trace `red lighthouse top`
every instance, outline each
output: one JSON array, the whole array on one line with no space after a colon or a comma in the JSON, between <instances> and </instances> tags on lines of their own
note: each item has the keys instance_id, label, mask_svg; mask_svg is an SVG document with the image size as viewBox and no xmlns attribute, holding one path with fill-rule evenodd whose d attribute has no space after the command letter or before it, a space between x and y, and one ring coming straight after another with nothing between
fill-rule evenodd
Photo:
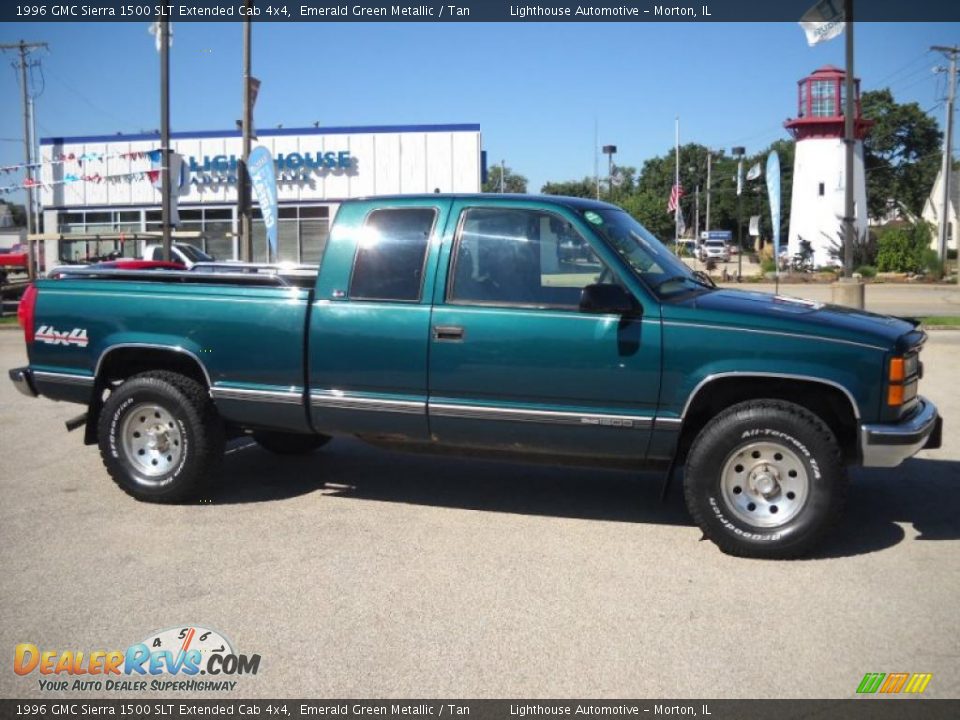
<instances>
[{"instance_id":1,"label":"red lighthouse top","mask_svg":"<svg viewBox=\"0 0 960 720\"><path fill-rule=\"evenodd\" d=\"M810 138L840 138L844 137L845 84L846 72L829 64L816 70L809 76L798 81L798 116L785 122L785 127L798 140ZM860 80L855 78L855 137L860 140L865 137L874 122L861 117Z\"/></svg>"}]
</instances>

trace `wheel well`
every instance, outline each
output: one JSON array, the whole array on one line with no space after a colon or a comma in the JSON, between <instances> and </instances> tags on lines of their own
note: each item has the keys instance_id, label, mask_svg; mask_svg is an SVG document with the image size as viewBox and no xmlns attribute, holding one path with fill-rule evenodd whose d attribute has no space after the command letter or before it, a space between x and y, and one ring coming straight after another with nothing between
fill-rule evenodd
<instances>
[{"instance_id":1,"label":"wheel well","mask_svg":"<svg viewBox=\"0 0 960 720\"><path fill-rule=\"evenodd\" d=\"M97 384L104 388L109 383L120 381L137 374L154 370L164 370L178 373L195 380L205 387L209 386L207 375L197 359L188 353L172 349L133 347L122 347L109 352L101 362L97 375Z\"/></svg>"},{"instance_id":2,"label":"wheel well","mask_svg":"<svg viewBox=\"0 0 960 720\"><path fill-rule=\"evenodd\" d=\"M714 380L699 389L685 414L678 452L678 459L682 460L699 431L715 416L732 405L743 401L763 399L778 399L794 403L807 409L822 419L834 433L846 462L856 462L858 449L858 423L849 397L839 388L814 381L784 378L738 376Z\"/></svg>"},{"instance_id":3,"label":"wheel well","mask_svg":"<svg viewBox=\"0 0 960 720\"><path fill-rule=\"evenodd\" d=\"M191 354L173 349L138 347L120 347L111 351L99 362L94 389L88 408L84 440L85 444L89 445L97 443L97 428L100 412L108 389L112 384L144 372L162 370L174 372L195 380L204 387L209 388L208 376L199 361Z\"/></svg>"}]
</instances>

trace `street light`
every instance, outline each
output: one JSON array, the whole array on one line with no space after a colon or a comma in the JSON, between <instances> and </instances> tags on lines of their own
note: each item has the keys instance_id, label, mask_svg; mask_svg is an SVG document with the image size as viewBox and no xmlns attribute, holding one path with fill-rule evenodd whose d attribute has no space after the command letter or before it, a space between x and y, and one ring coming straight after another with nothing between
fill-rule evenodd
<instances>
[{"instance_id":1,"label":"street light","mask_svg":"<svg viewBox=\"0 0 960 720\"><path fill-rule=\"evenodd\" d=\"M617 145L604 145L602 148L602 152L608 156L608 196L613 194L612 193L613 155L617 152Z\"/></svg>"},{"instance_id":2,"label":"street light","mask_svg":"<svg viewBox=\"0 0 960 720\"><path fill-rule=\"evenodd\" d=\"M742 282L742 258L743 254L742 231L742 196L743 174L743 157L745 154L745 147L741 146L736 146L731 149L732 155L738 158L737 171L737 187L738 213L737 243L738 245L738 270L737 281Z\"/></svg>"}]
</instances>

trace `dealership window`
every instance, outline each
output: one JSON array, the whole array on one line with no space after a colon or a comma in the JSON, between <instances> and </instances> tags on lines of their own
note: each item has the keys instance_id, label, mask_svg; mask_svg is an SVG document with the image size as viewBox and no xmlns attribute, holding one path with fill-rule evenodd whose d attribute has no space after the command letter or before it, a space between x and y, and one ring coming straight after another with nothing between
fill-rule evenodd
<instances>
[{"instance_id":1,"label":"dealership window","mask_svg":"<svg viewBox=\"0 0 960 720\"><path fill-rule=\"evenodd\" d=\"M608 273L581 234L566 220L556 215L539 211L510 209L474 208L464 211L455 251L448 296L451 302L578 309L582 287L599 281Z\"/></svg>"},{"instance_id":2,"label":"dealership window","mask_svg":"<svg viewBox=\"0 0 960 720\"><path fill-rule=\"evenodd\" d=\"M141 231L141 210L97 210L95 211L76 211L60 213L58 217L58 231L65 235L87 234L92 235L100 234L118 236L124 233L133 233ZM66 239L61 243L60 259L83 261L93 257L102 257L115 252L127 257L133 257L136 252L135 243L116 237L111 239L74 241Z\"/></svg>"},{"instance_id":3,"label":"dealership window","mask_svg":"<svg viewBox=\"0 0 960 720\"><path fill-rule=\"evenodd\" d=\"M319 264L329 236L329 207L312 206L299 208L300 214L301 248L301 262L307 264Z\"/></svg>"},{"instance_id":4,"label":"dealership window","mask_svg":"<svg viewBox=\"0 0 960 720\"><path fill-rule=\"evenodd\" d=\"M350 286L350 297L356 299L415 301L420 298L424 264L429 240L436 217L436 210L432 208L395 208L372 211L359 231L358 246Z\"/></svg>"},{"instance_id":5,"label":"dealership window","mask_svg":"<svg viewBox=\"0 0 960 720\"><path fill-rule=\"evenodd\" d=\"M328 207L310 206L303 207L293 206L283 206L278 209L278 258L272 256L271 261L276 261L310 264L318 264L329 233L328 220L329 211ZM267 248L266 233L260 208L254 208L253 213L252 235L253 239L253 262L267 262Z\"/></svg>"},{"instance_id":6,"label":"dealership window","mask_svg":"<svg viewBox=\"0 0 960 720\"><path fill-rule=\"evenodd\" d=\"M233 212L231 208L204 208L204 225L203 229L205 243L204 250L218 260L227 260L233 258Z\"/></svg>"},{"instance_id":7,"label":"dealership window","mask_svg":"<svg viewBox=\"0 0 960 720\"><path fill-rule=\"evenodd\" d=\"M319 264L329 233L329 208L325 206L291 206L279 208L278 227L279 260L312 264ZM162 229L160 208L111 211L75 211L58 213L58 229L61 234L100 233L113 235L145 231L159 234ZM234 244L235 223L233 207L180 208L180 223L176 230L202 233L199 237L178 241L194 244L218 260L235 259ZM62 258L79 260L117 250L127 257L133 257L141 252L145 244L160 242L158 238L145 241L85 241L73 243L66 241L62 244ZM266 262L266 238L260 209L256 207L253 211L254 220L252 228L255 262Z\"/></svg>"}]
</instances>

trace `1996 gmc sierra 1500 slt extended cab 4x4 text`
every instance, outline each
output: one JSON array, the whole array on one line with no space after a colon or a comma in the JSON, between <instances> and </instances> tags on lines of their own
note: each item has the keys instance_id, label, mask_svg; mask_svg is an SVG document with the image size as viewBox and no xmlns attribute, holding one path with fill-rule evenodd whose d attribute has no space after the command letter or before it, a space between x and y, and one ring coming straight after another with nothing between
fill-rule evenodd
<instances>
[{"instance_id":1,"label":"1996 gmc sierra 1500 slt extended cab 4x4 text","mask_svg":"<svg viewBox=\"0 0 960 720\"><path fill-rule=\"evenodd\" d=\"M727 553L780 559L806 554L837 518L844 500L847 465L894 467L924 447L939 447L942 423L933 404L917 394L923 332L904 320L759 293L717 289L704 275L692 272L621 208L589 200L555 197L439 194L350 200L339 208L318 272L200 266L187 273L78 269L36 283L21 303L30 366L9 371L21 392L86 405L86 443L98 443L109 474L130 496L149 501L180 501L197 495L216 476L227 438L248 432L267 449L280 453L309 452L339 433L400 447L602 466L670 468L682 463L687 506L704 533ZM573 244L585 249L573 256L560 250Z\"/></svg>"}]
</instances>

